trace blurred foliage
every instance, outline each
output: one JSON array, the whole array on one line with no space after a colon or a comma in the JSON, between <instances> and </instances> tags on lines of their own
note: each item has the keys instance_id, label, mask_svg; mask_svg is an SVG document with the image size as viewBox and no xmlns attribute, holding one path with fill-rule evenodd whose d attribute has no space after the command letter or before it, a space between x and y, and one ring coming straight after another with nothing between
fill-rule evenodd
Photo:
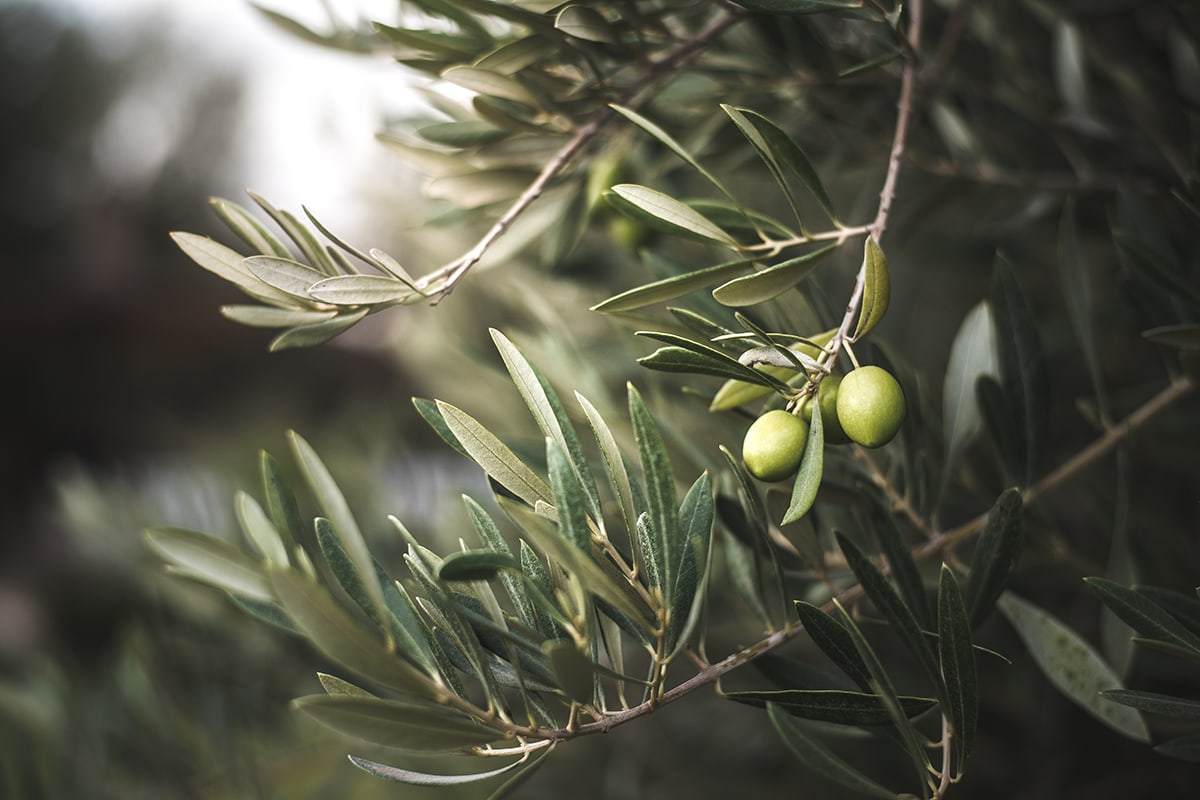
<instances>
[{"instance_id":1,"label":"blurred foliage","mask_svg":"<svg viewBox=\"0 0 1200 800\"><path fill-rule=\"evenodd\" d=\"M947 788L955 797L1182 796L1194 786L1196 398L1190 394L1200 297L1196 294L1200 18L1190 3L915 2L891 15L886 4L784 0L735 4L404 2L394 25L305 27L267 13L292 35L358 53L387 52L428 88L426 109L392 122L380 138L429 178L423 216L393 255L343 240L308 214L275 209L266 198L213 204L230 235L175 234L194 260L261 304L223 307L228 317L281 330L271 349L321 343L379 311L348 346L245 362L214 382L259 381L275 359L337 361L332 386L352 398L364 381L384 384L346 411L264 388L266 411L245 416L257 442L312 421L317 447L292 434L280 482L255 472L235 431L207 450L205 470L155 468L126 480L69 472L58 484L62 525L118 610L133 622L101 643L67 631L70 653L21 657L8 669L2 771L13 796L75 796L103 768L112 796L376 796L392 788L348 766L340 740L285 708L298 703L321 723L400 749L463 749L494 739L537 756L543 743L652 701L757 640L787 643L718 683L612 734L560 743L521 792L550 796L723 796L801 786L828 798ZM887 367L904 387L909 419L885 449L824 445L818 421L794 485L758 485L743 470L736 443L760 411L803 402L850 358ZM159 572L132 532L149 522L156 553L316 647L256 624L218 594ZM356 744L365 769L397 777L379 762L444 776L469 768L454 760ZM47 200L8 251L42 258L60 227ZM107 104L48 122L36 144L79 135ZM894 165L888 160L899 96L911 127ZM382 351L412 386L374 377ZM923 785L945 739L947 782ZM154 219L158 229L213 231L210 222ZM879 195L890 169L900 168L894 207ZM81 580L52 553L70 599ZM284 484L296 487L301 513L285 514ZM1094 459L1086 448L1097 440L1112 450Z\"/></svg>"}]
</instances>

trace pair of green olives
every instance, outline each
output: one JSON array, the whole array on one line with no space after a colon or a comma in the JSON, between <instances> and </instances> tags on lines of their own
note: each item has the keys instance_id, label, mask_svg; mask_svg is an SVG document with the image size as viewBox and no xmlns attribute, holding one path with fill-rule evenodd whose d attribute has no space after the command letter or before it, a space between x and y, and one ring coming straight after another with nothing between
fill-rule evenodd
<instances>
[{"instance_id":1,"label":"pair of green olives","mask_svg":"<svg viewBox=\"0 0 1200 800\"><path fill-rule=\"evenodd\" d=\"M854 442L869 449L879 447L890 441L898 431L906 413L905 399L899 383L887 370L876 366L866 366L854 370L845 376L829 375L821 381L816 404L808 405L809 420L815 406L820 409L824 438L827 443ZM781 481L795 474L802 460L809 433L809 422L800 416L777 408L761 416L747 430L743 443L743 459L749 472L760 480L768 482Z\"/></svg>"}]
</instances>

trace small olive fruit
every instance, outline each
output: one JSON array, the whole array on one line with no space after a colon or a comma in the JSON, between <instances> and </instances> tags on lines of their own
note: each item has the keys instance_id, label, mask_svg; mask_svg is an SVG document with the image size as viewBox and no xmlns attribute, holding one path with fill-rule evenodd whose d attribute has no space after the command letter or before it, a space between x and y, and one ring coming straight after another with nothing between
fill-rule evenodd
<instances>
[{"instance_id":1,"label":"small olive fruit","mask_svg":"<svg viewBox=\"0 0 1200 800\"><path fill-rule=\"evenodd\" d=\"M810 423L814 406L819 406L822 422L823 438L826 443L835 444L845 443L849 440L845 433L838 417L836 409L837 397L843 376L831 374L825 376L819 385L817 403L808 402L807 413Z\"/></svg>"},{"instance_id":2,"label":"small olive fruit","mask_svg":"<svg viewBox=\"0 0 1200 800\"><path fill-rule=\"evenodd\" d=\"M836 403L836 414L846 435L853 441L865 447L874 448L884 445L895 436L905 416L906 410L904 395L896 379L883 368L876 366L865 366L854 370L844 377L838 388Z\"/></svg>"},{"instance_id":3,"label":"small olive fruit","mask_svg":"<svg viewBox=\"0 0 1200 800\"><path fill-rule=\"evenodd\" d=\"M809 431L808 423L787 411L776 409L764 414L752 423L745 435L742 451L744 461L749 472L760 480L768 482L781 481L796 473L802 459Z\"/></svg>"}]
</instances>

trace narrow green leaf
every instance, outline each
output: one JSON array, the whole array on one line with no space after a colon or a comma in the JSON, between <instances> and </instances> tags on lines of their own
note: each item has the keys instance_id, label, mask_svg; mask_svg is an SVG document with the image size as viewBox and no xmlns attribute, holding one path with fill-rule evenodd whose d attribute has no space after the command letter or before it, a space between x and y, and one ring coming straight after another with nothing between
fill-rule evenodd
<instances>
[{"instance_id":1,"label":"narrow green leaf","mask_svg":"<svg viewBox=\"0 0 1200 800\"><path fill-rule=\"evenodd\" d=\"M285 479L275 458L265 451L260 451L260 474L268 510L273 526L282 539L287 550L292 551L301 540L305 528L294 493Z\"/></svg>"},{"instance_id":2,"label":"narrow green leaf","mask_svg":"<svg viewBox=\"0 0 1200 800\"><path fill-rule=\"evenodd\" d=\"M375 697L372 693L339 677L319 672L316 676L327 694L333 695L364 697Z\"/></svg>"},{"instance_id":3,"label":"narrow green leaf","mask_svg":"<svg viewBox=\"0 0 1200 800\"><path fill-rule=\"evenodd\" d=\"M244 263L249 272L262 281L293 297L303 300L312 298L308 291L310 287L328 276L324 273L289 258L259 255L246 258Z\"/></svg>"},{"instance_id":4,"label":"narrow green leaf","mask_svg":"<svg viewBox=\"0 0 1200 800\"><path fill-rule=\"evenodd\" d=\"M463 121L440 122L417 128L414 132L423 139L432 143L461 148L472 147L504 139L511 135L509 131L481 120L461 120Z\"/></svg>"},{"instance_id":5,"label":"narrow green leaf","mask_svg":"<svg viewBox=\"0 0 1200 800\"><path fill-rule=\"evenodd\" d=\"M621 200L617 207L635 218L674 234L733 246L737 243L728 233L704 216L687 205L663 193L645 186L630 184L619 184L611 188L611 193Z\"/></svg>"},{"instance_id":6,"label":"narrow green leaf","mask_svg":"<svg viewBox=\"0 0 1200 800\"><path fill-rule=\"evenodd\" d=\"M1160 743L1153 748L1156 752L1169 757L1194 763L1200 763L1200 732L1182 736Z\"/></svg>"},{"instance_id":7,"label":"narrow green leaf","mask_svg":"<svg viewBox=\"0 0 1200 800\"><path fill-rule=\"evenodd\" d=\"M246 492L240 491L236 494L235 509L239 523L248 539L264 559L276 565L284 567L289 566L289 556L283 540L273 524L256 500Z\"/></svg>"},{"instance_id":8,"label":"narrow green leaf","mask_svg":"<svg viewBox=\"0 0 1200 800\"><path fill-rule=\"evenodd\" d=\"M171 564L174 572L256 601L270 602L275 599L261 564L231 544L202 533L177 528L159 527L145 530L146 542L162 558Z\"/></svg>"},{"instance_id":9,"label":"narrow green leaf","mask_svg":"<svg viewBox=\"0 0 1200 800\"><path fill-rule=\"evenodd\" d=\"M671 300L694 291L727 281L746 272L755 262L751 259L739 259L656 281L621 293L593 306L591 310L606 313L614 313L635 310L664 301Z\"/></svg>"},{"instance_id":10,"label":"narrow green leaf","mask_svg":"<svg viewBox=\"0 0 1200 800\"><path fill-rule=\"evenodd\" d=\"M824 464L824 438L822 414L818 411L812 416L805 448L794 483L790 502L782 520L782 524L789 524L798 521L812 508L818 493L823 476Z\"/></svg>"},{"instance_id":11,"label":"narrow green leaf","mask_svg":"<svg viewBox=\"0 0 1200 800\"><path fill-rule=\"evenodd\" d=\"M1104 417L1108 418L1108 403L1098 349L1094 320L1094 302L1093 271L1087 268L1079 241L1074 199L1069 196L1065 202L1059 225L1058 238L1058 270L1069 317L1090 375L1098 406Z\"/></svg>"},{"instance_id":12,"label":"narrow green leaf","mask_svg":"<svg viewBox=\"0 0 1200 800\"><path fill-rule=\"evenodd\" d=\"M1006 591L998 600L997 605L1017 631L1033 660L1056 688L1090 714L1114 730L1130 738L1144 742L1151 740L1143 718L1134 710L1108 701L1100 693L1106 689L1121 688L1120 680L1095 649L1075 632L1044 610Z\"/></svg>"},{"instance_id":13,"label":"narrow green leaf","mask_svg":"<svg viewBox=\"0 0 1200 800\"><path fill-rule=\"evenodd\" d=\"M1017 410L1013 408L1000 378L982 374L977 380L975 390L981 416L990 439L1000 458L1001 465L1009 481L1016 481L1024 470L1026 460L1024 454L1024 433L1020 430Z\"/></svg>"},{"instance_id":14,"label":"narrow green leaf","mask_svg":"<svg viewBox=\"0 0 1200 800\"><path fill-rule=\"evenodd\" d=\"M831 221L840 226L840 222L834 210L832 202L816 171L804 151L784 130L768 119L757 112L743 108L733 109L725 107L728 114L732 110L738 113L757 133L761 140L761 145L769 151L772 161L789 169L799 180L820 205ZM862 6L861 0L849 0L856 6ZM751 140L756 149L760 146Z\"/></svg>"},{"instance_id":15,"label":"narrow green leaf","mask_svg":"<svg viewBox=\"0 0 1200 800\"><path fill-rule=\"evenodd\" d=\"M978 720L978 688L970 621L955 576L948 566L943 565L940 577L938 600L938 645L940 666L946 687L946 713L954 736L955 776L962 776L972 747Z\"/></svg>"},{"instance_id":16,"label":"narrow green leaf","mask_svg":"<svg viewBox=\"0 0 1200 800\"><path fill-rule=\"evenodd\" d=\"M354 765L375 777L411 785L432 786L460 785L489 779L508 772L524 763L524 758L499 768L483 772L447 775L418 772L387 765L350 755L349 759Z\"/></svg>"},{"instance_id":17,"label":"narrow green leaf","mask_svg":"<svg viewBox=\"0 0 1200 800\"><path fill-rule=\"evenodd\" d=\"M557 394L541 372L521 353L519 349L498 330L491 329L490 333L512 379L543 434L555 441L569 458L571 468L587 503L588 513L596 520L601 520L602 516L597 488L581 444Z\"/></svg>"},{"instance_id":18,"label":"narrow green leaf","mask_svg":"<svg viewBox=\"0 0 1200 800\"><path fill-rule=\"evenodd\" d=\"M997 499L989 513L986 525L976 545L967 579L964 595L973 628L977 628L990 613L1004 590L1020 556L1024 535L1022 494L1019 489L1013 487L1004 491Z\"/></svg>"},{"instance_id":19,"label":"narrow green leaf","mask_svg":"<svg viewBox=\"0 0 1200 800\"><path fill-rule=\"evenodd\" d=\"M360 305L381 306L419 302L425 298L404 283L390 276L360 274L334 276L319 280L308 288L308 294L315 299L341 306L355 306Z\"/></svg>"},{"instance_id":20,"label":"narrow green leaf","mask_svg":"<svg viewBox=\"0 0 1200 800\"><path fill-rule=\"evenodd\" d=\"M1047 422L1046 412L1048 385L1046 367L1032 311L1011 267L1003 257L997 257L993 275L991 298L996 335L1001 383L1007 390L1012 408L1016 411L1024 457L1021 478L1023 485L1029 485L1034 477Z\"/></svg>"},{"instance_id":21,"label":"narrow green leaf","mask_svg":"<svg viewBox=\"0 0 1200 800\"><path fill-rule=\"evenodd\" d=\"M736 204L736 200L724 186L708 171L675 139L659 126L637 112L629 108L614 104L610 104L615 111L649 134L669 149L706 179L723 194Z\"/></svg>"},{"instance_id":22,"label":"narrow green leaf","mask_svg":"<svg viewBox=\"0 0 1200 800\"><path fill-rule=\"evenodd\" d=\"M483 95L499 97L529 106L538 107L538 101L521 82L512 76L475 67L455 66L443 72L441 77L451 83Z\"/></svg>"},{"instance_id":23,"label":"narrow green leaf","mask_svg":"<svg viewBox=\"0 0 1200 800\"><path fill-rule=\"evenodd\" d=\"M1200 638L1169 613L1143 594L1104 578L1090 577L1084 579L1087 584L1112 611L1144 637L1168 643L1200 654Z\"/></svg>"},{"instance_id":24,"label":"narrow green leaf","mask_svg":"<svg viewBox=\"0 0 1200 800\"><path fill-rule=\"evenodd\" d=\"M878 695L842 690L809 690L790 689L786 690L726 692L722 695L727 699L765 709L768 703L779 706L795 717L855 726L877 726L891 724L890 714ZM900 696L900 703L906 714L911 717L918 716L937 705L935 698Z\"/></svg>"},{"instance_id":25,"label":"narrow green leaf","mask_svg":"<svg viewBox=\"0 0 1200 800\"><path fill-rule=\"evenodd\" d=\"M273 352L296 347L309 347L323 344L352 327L367 315L369 308L361 308L353 311L340 313L335 317L325 321L289 329L274 338L269 345L269 351Z\"/></svg>"},{"instance_id":26,"label":"narrow green leaf","mask_svg":"<svg viewBox=\"0 0 1200 800\"><path fill-rule=\"evenodd\" d=\"M365 741L408 752L449 752L479 746L505 738L504 734L455 711L426 704L407 703L368 697L312 695L293 700L293 707L311 716L319 722L339 733Z\"/></svg>"},{"instance_id":27,"label":"narrow green leaf","mask_svg":"<svg viewBox=\"0 0 1200 800\"><path fill-rule=\"evenodd\" d=\"M982 375L999 376L990 307L986 301L982 301L969 311L960 326L952 342L943 384L943 439L945 443L943 466L943 485L953 475L964 450L979 432L982 424L976 390L977 381Z\"/></svg>"},{"instance_id":28,"label":"narrow green leaf","mask_svg":"<svg viewBox=\"0 0 1200 800\"><path fill-rule=\"evenodd\" d=\"M703 604L711 563L711 539L715 513L711 480L707 470L693 483L680 506L679 514L681 529L682 550L668 623L667 642L668 656L673 656L685 643L698 622Z\"/></svg>"},{"instance_id":29,"label":"narrow green leaf","mask_svg":"<svg viewBox=\"0 0 1200 800\"><path fill-rule=\"evenodd\" d=\"M311 266L328 275L337 274L338 271L330 259L324 248L311 231L290 213L276 208L262 197L252 192L248 192L249 196L267 213L293 242L308 261Z\"/></svg>"},{"instance_id":30,"label":"narrow green leaf","mask_svg":"<svg viewBox=\"0 0 1200 800\"><path fill-rule=\"evenodd\" d=\"M336 316L337 310L325 310L280 308L269 306L245 305L225 305L220 308L221 314L231 320L247 326L269 328L307 326L331 320Z\"/></svg>"},{"instance_id":31,"label":"narrow green leaf","mask_svg":"<svg viewBox=\"0 0 1200 800\"><path fill-rule=\"evenodd\" d=\"M435 401L425 398L413 397L412 403L420 415L441 438L455 450L466 458L471 459L471 455L462 445L447 424Z\"/></svg>"},{"instance_id":32,"label":"narrow green leaf","mask_svg":"<svg viewBox=\"0 0 1200 800\"><path fill-rule=\"evenodd\" d=\"M655 368L670 371L692 371L681 369L683 365L705 366L706 374L716 374L756 383L762 383L776 389L787 390L787 385L773 376L746 365L721 350L676 334L653 331L637 331L635 335L643 336L660 341L672 346L658 351L659 358L647 357L638 360L645 365L655 364ZM672 370L669 365L680 364L680 370ZM686 351L696 357L689 357L679 351Z\"/></svg>"},{"instance_id":33,"label":"narrow green leaf","mask_svg":"<svg viewBox=\"0 0 1200 800\"><path fill-rule=\"evenodd\" d=\"M562 9L555 18L555 27L569 36L587 41L612 44L619 40L612 26L599 11L586 6L572 4Z\"/></svg>"},{"instance_id":34,"label":"narrow green leaf","mask_svg":"<svg viewBox=\"0 0 1200 800\"><path fill-rule=\"evenodd\" d=\"M794 195L787 181L779 160L770 144L746 115L745 110L725 104L720 105L761 158L784 195L797 221L802 225L802 218Z\"/></svg>"},{"instance_id":35,"label":"narrow green leaf","mask_svg":"<svg viewBox=\"0 0 1200 800\"><path fill-rule=\"evenodd\" d=\"M570 699L576 702L587 704L593 700L595 681L595 670L593 662L577 648L574 642L560 639L547 641L542 644L542 649L554 673L559 685Z\"/></svg>"},{"instance_id":36,"label":"narrow green leaf","mask_svg":"<svg viewBox=\"0 0 1200 800\"><path fill-rule=\"evenodd\" d=\"M324 463L305 439L294 431L288 431L288 437L293 453L312 492L324 514L329 519L359 583L363 586L364 598L372 612L372 617L378 621L386 620L386 608L381 587L376 578L373 560L359 527L343 494Z\"/></svg>"},{"instance_id":37,"label":"narrow green leaf","mask_svg":"<svg viewBox=\"0 0 1200 800\"><path fill-rule=\"evenodd\" d=\"M1192 352L1200 350L1200 324L1193 324L1189 323L1154 327L1143 332L1142 336L1152 342L1185 351Z\"/></svg>"},{"instance_id":38,"label":"narrow green leaf","mask_svg":"<svg viewBox=\"0 0 1200 800\"><path fill-rule=\"evenodd\" d=\"M864 591L877 608L890 622L899 638L916 658L940 699L946 695L940 671L915 615L878 566L851 540L837 532L836 538L849 566L862 585Z\"/></svg>"},{"instance_id":39,"label":"narrow green leaf","mask_svg":"<svg viewBox=\"0 0 1200 800\"><path fill-rule=\"evenodd\" d=\"M546 440L547 462L550 481L560 532L571 543L585 553L590 551L591 539L587 518L584 497L569 461L561 446L549 436Z\"/></svg>"},{"instance_id":40,"label":"narrow green leaf","mask_svg":"<svg viewBox=\"0 0 1200 800\"><path fill-rule=\"evenodd\" d=\"M1165 694L1121 689L1111 689L1100 692L1104 697L1120 704L1146 712L1181 719L1200 720L1200 701Z\"/></svg>"},{"instance_id":41,"label":"narrow green leaf","mask_svg":"<svg viewBox=\"0 0 1200 800\"><path fill-rule=\"evenodd\" d=\"M535 754L529 766L519 771L504 783L486 799L488 800L502 800L509 797L526 783L549 759L548 755L553 749L554 745L541 751L540 755Z\"/></svg>"},{"instance_id":42,"label":"narrow green leaf","mask_svg":"<svg viewBox=\"0 0 1200 800\"><path fill-rule=\"evenodd\" d=\"M633 486L620 449L610 428L590 401L576 391L575 396L591 427L605 464L608 477L621 510L626 530L632 535L635 528L637 513L634 500Z\"/></svg>"},{"instance_id":43,"label":"narrow green leaf","mask_svg":"<svg viewBox=\"0 0 1200 800\"><path fill-rule=\"evenodd\" d=\"M928 754L911 721L905 713L891 679L882 663L850 615L834 600L842 616L843 623L871 676L870 690L878 695L888 711L903 747L909 756L919 782L926 785L933 770ZM944 697L945 691L941 684L940 676L935 676L933 683L938 689L939 698Z\"/></svg>"},{"instance_id":44,"label":"narrow green leaf","mask_svg":"<svg viewBox=\"0 0 1200 800\"><path fill-rule=\"evenodd\" d=\"M658 426L636 388L630 382L627 386L629 412L646 487L651 529L654 536L653 554L656 558L656 572L661 582L659 587L669 608L671 603L682 550L682 533L676 501L675 482L670 460Z\"/></svg>"},{"instance_id":45,"label":"narrow green leaf","mask_svg":"<svg viewBox=\"0 0 1200 800\"><path fill-rule=\"evenodd\" d=\"M877 325L884 318L890 302L890 277L885 256L873 237L868 236L864 245L864 259L862 269L864 280L861 311L852 340L857 341Z\"/></svg>"},{"instance_id":46,"label":"narrow green leaf","mask_svg":"<svg viewBox=\"0 0 1200 800\"><path fill-rule=\"evenodd\" d=\"M221 198L214 198L209 201L210 206L221 220L244 242L260 254L290 257L289 249L245 208L231 201Z\"/></svg>"},{"instance_id":47,"label":"narrow green leaf","mask_svg":"<svg viewBox=\"0 0 1200 800\"><path fill-rule=\"evenodd\" d=\"M795 607L801 622L811 639L826 656L864 691L870 691L871 676L849 633L841 622L813 604L804 601L796 600Z\"/></svg>"},{"instance_id":48,"label":"narrow green leaf","mask_svg":"<svg viewBox=\"0 0 1200 800\"><path fill-rule=\"evenodd\" d=\"M1195 596L1164 588L1143 585L1134 588L1141 595L1165 610L1174 617L1186 628L1194 634L1200 636L1200 600Z\"/></svg>"},{"instance_id":49,"label":"narrow green leaf","mask_svg":"<svg viewBox=\"0 0 1200 800\"><path fill-rule=\"evenodd\" d=\"M897 794L886 789L838 757L781 706L768 702L767 709L771 723L785 744L801 762L811 769L836 783L864 795L889 800L894 800Z\"/></svg>"},{"instance_id":50,"label":"narrow green leaf","mask_svg":"<svg viewBox=\"0 0 1200 800\"><path fill-rule=\"evenodd\" d=\"M774 298L801 282L815 269L821 258L837 249L841 245L833 244L791 259L786 260L761 271L731 280L713 290L713 297L722 305L738 307L754 305Z\"/></svg>"},{"instance_id":51,"label":"narrow green leaf","mask_svg":"<svg viewBox=\"0 0 1200 800\"><path fill-rule=\"evenodd\" d=\"M363 628L325 589L303 574L291 570L271 569L269 577L272 589L283 609L315 647L327 657L368 680L404 693L432 699L440 698L442 691L415 667L388 650L380 639Z\"/></svg>"},{"instance_id":52,"label":"narrow green leaf","mask_svg":"<svg viewBox=\"0 0 1200 800\"><path fill-rule=\"evenodd\" d=\"M239 253L209 238L185 232L175 232L170 235L179 248L196 264L236 286L249 296L277 306L297 307L304 304L294 296L280 290L261 280L244 265L244 257Z\"/></svg>"},{"instance_id":53,"label":"narrow green leaf","mask_svg":"<svg viewBox=\"0 0 1200 800\"><path fill-rule=\"evenodd\" d=\"M553 51L554 45L545 38L538 36L527 36L507 43L481 56L472 66L492 72L507 75L515 74L538 61Z\"/></svg>"},{"instance_id":54,"label":"narrow green leaf","mask_svg":"<svg viewBox=\"0 0 1200 800\"><path fill-rule=\"evenodd\" d=\"M270 625L291 635L303 638L303 633L291 620L279 605L273 602L254 600L244 596L235 594L228 594L231 601L239 608L253 618L263 623Z\"/></svg>"},{"instance_id":55,"label":"narrow green leaf","mask_svg":"<svg viewBox=\"0 0 1200 800\"><path fill-rule=\"evenodd\" d=\"M453 553L446 556L439 567L438 576L440 580L449 582L462 581L487 581L496 577L502 569L519 569L519 565L510 554L503 554L490 551L466 551Z\"/></svg>"},{"instance_id":56,"label":"narrow green leaf","mask_svg":"<svg viewBox=\"0 0 1200 800\"><path fill-rule=\"evenodd\" d=\"M933 621L923 580L909 545L897 524L895 516L887 509L875 503L872 512L872 530L890 569L890 574L906 604L913 613L922 629L933 629Z\"/></svg>"},{"instance_id":57,"label":"narrow green leaf","mask_svg":"<svg viewBox=\"0 0 1200 800\"><path fill-rule=\"evenodd\" d=\"M550 504L553 498L551 488L526 465L507 446L475 419L452 405L436 400L436 405L447 427L470 457L488 475L532 507L539 500Z\"/></svg>"}]
</instances>

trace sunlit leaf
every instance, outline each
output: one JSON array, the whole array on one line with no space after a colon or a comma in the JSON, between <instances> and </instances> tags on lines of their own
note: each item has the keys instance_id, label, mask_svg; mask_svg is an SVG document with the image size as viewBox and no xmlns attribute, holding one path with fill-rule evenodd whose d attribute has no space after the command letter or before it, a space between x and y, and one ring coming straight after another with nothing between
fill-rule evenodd
<instances>
[{"instance_id":1,"label":"sunlit leaf","mask_svg":"<svg viewBox=\"0 0 1200 800\"><path fill-rule=\"evenodd\" d=\"M1075 632L1044 610L1006 591L996 603L1022 638L1031 657L1048 679L1070 699L1090 714L1114 730L1130 738L1144 742L1151 740L1144 720L1136 710L1109 701L1100 693L1107 689L1122 688L1120 679L1092 646Z\"/></svg>"},{"instance_id":2,"label":"sunlit leaf","mask_svg":"<svg viewBox=\"0 0 1200 800\"><path fill-rule=\"evenodd\" d=\"M308 295L321 301L343 306L366 305L387 305L417 302L424 298L401 281L391 277L379 275L356 274L336 276L322 279L308 287Z\"/></svg>"},{"instance_id":3,"label":"sunlit leaf","mask_svg":"<svg viewBox=\"0 0 1200 800\"><path fill-rule=\"evenodd\" d=\"M274 596L261 564L233 545L205 534L177 528L160 527L146 530L145 536L151 548L172 565L173 570L185 576L257 601L272 602Z\"/></svg>"},{"instance_id":4,"label":"sunlit leaf","mask_svg":"<svg viewBox=\"0 0 1200 800\"><path fill-rule=\"evenodd\" d=\"M352 327L367 315L370 309L365 307L341 313L334 317L324 321L291 328L275 337L269 345L269 351L274 352L295 347L308 347L323 344Z\"/></svg>"},{"instance_id":5,"label":"sunlit leaf","mask_svg":"<svg viewBox=\"0 0 1200 800\"><path fill-rule=\"evenodd\" d=\"M555 18L555 27L570 36L588 41L604 43L615 43L619 40L611 24L596 9L581 5L572 4L562 9Z\"/></svg>"},{"instance_id":6,"label":"sunlit leaf","mask_svg":"<svg viewBox=\"0 0 1200 800\"><path fill-rule=\"evenodd\" d=\"M253 327L276 328L306 326L332 320L337 314L337 310L294 309L255 305L225 305L220 308L222 315L235 322Z\"/></svg>"},{"instance_id":7,"label":"sunlit leaf","mask_svg":"<svg viewBox=\"0 0 1200 800\"><path fill-rule=\"evenodd\" d=\"M869 236L865 241L862 271L864 278L860 315L852 339L856 341L876 326L884 318L890 302L890 277L886 258L874 238Z\"/></svg>"},{"instance_id":8,"label":"sunlit leaf","mask_svg":"<svg viewBox=\"0 0 1200 800\"><path fill-rule=\"evenodd\" d=\"M289 558L287 549L281 536L270 519L255 499L247 493L238 491L235 501L235 510L239 523L250 542L266 560L279 566L288 566Z\"/></svg>"},{"instance_id":9,"label":"sunlit leaf","mask_svg":"<svg viewBox=\"0 0 1200 800\"><path fill-rule=\"evenodd\" d=\"M824 438L822 413L816 412L812 416L805 448L794 483L790 502L782 520L782 524L789 524L798 521L811 509L816 499L823 475L824 467Z\"/></svg>"},{"instance_id":10,"label":"sunlit leaf","mask_svg":"<svg viewBox=\"0 0 1200 800\"><path fill-rule=\"evenodd\" d=\"M522 83L512 76L475 67L455 66L442 73L442 78L454 84L479 93L503 98L531 106L538 106L537 100Z\"/></svg>"},{"instance_id":11,"label":"sunlit leaf","mask_svg":"<svg viewBox=\"0 0 1200 800\"><path fill-rule=\"evenodd\" d=\"M415 134L432 143L461 148L473 147L507 138L511 132L484 121L478 120L463 120L457 121L433 123L416 129Z\"/></svg>"},{"instance_id":12,"label":"sunlit leaf","mask_svg":"<svg viewBox=\"0 0 1200 800\"><path fill-rule=\"evenodd\" d=\"M373 618L381 621L386 619L386 609L380 584L376 579L373 561L365 540L344 496L328 469L309 443L295 431L288 431L288 439L294 455L311 490L322 510L329 520L365 593L365 597L373 611Z\"/></svg>"},{"instance_id":13,"label":"sunlit leaf","mask_svg":"<svg viewBox=\"0 0 1200 800\"><path fill-rule=\"evenodd\" d=\"M303 305L295 296L274 287L254 275L244 263L244 257L239 253L209 238L185 232L175 232L170 235L179 248L196 264L233 284L250 296L274 305L295 307Z\"/></svg>"},{"instance_id":14,"label":"sunlit leaf","mask_svg":"<svg viewBox=\"0 0 1200 800\"><path fill-rule=\"evenodd\" d=\"M729 245L736 245L736 241L725 231L707 218L684 203L649 187L632 184L620 184L612 187L611 192L622 202L616 203L618 209L640 220L671 233Z\"/></svg>"},{"instance_id":15,"label":"sunlit leaf","mask_svg":"<svg viewBox=\"0 0 1200 800\"><path fill-rule=\"evenodd\" d=\"M257 219L249 211L237 204L221 198L214 198L209 201L210 206L222 221L241 239L259 254L291 257L288 248Z\"/></svg>"},{"instance_id":16,"label":"sunlit leaf","mask_svg":"<svg viewBox=\"0 0 1200 800\"><path fill-rule=\"evenodd\" d=\"M437 407L448 428L472 460L482 468L485 473L530 505L535 505L538 500L552 503L552 493L549 486L518 458L515 453L475 419L453 406L436 400Z\"/></svg>"},{"instance_id":17,"label":"sunlit leaf","mask_svg":"<svg viewBox=\"0 0 1200 800\"><path fill-rule=\"evenodd\" d=\"M290 213L276 208L262 196L248 191L249 196L267 213L293 242L312 267L328 275L339 273L324 248L311 231Z\"/></svg>"},{"instance_id":18,"label":"sunlit leaf","mask_svg":"<svg viewBox=\"0 0 1200 800\"><path fill-rule=\"evenodd\" d=\"M807 277L815 268L822 257L836 250L838 245L834 244L772 266L764 270L734 279L713 290L713 297L724 306L749 306L772 299L792 288Z\"/></svg>"}]
</instances>

